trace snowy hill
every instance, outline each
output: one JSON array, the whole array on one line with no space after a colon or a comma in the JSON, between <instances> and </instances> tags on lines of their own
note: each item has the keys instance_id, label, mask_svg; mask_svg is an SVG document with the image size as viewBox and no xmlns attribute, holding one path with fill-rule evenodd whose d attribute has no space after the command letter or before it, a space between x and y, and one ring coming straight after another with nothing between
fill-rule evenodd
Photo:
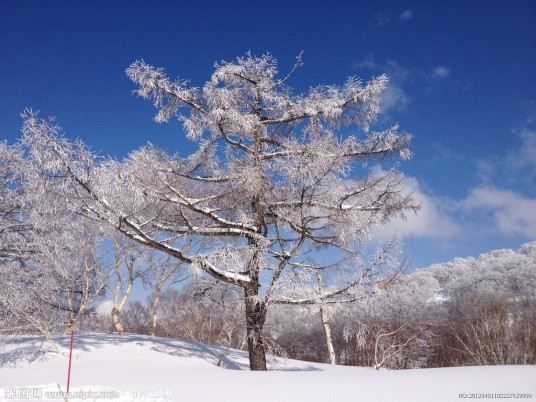
<instances>
[{"instance_id":1,"label":"snowy hill","mask_svg":"<svg viewBox=\"0 0 536 402\"><path fill-rule=\"evenodd\" d=\"M246 352L233 350L227 355L222 367L216 367L223 348L175 340L138 335L123 335L96 333L76 334L72 363L70 391L85 392L86 401L100 400L129 401L374 401L458 401L461 393L470 396L488 394L531 394L536 397L536 366L499 366L387 371L358 367L332 366L292 360L270 359L270 372L249 372ZM45 345L36 356L37 338L22 337L6 345L0 356L0 401L27 400L64 400L58 395L55 399L49 392L66 391L69 337L64 335L56 340L65 353L58 355ZM90 392L115 392L116 394L95 394L88 398ZM82 400L71 397L71 401Z\"/></svg>"}]
</instances>

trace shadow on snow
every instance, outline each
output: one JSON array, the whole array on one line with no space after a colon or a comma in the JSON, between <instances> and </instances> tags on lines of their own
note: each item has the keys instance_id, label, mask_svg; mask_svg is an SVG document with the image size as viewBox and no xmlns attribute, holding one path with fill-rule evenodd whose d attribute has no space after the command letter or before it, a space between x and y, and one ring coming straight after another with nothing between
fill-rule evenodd
<instances>
[{"instance_id":1,"label":"shadow on snow","mask_svg":"<svg viewBox=\"0 0 536 402\"><path fill-rule=\"evenodd\" d=\"M225 352L226 347L208 345L187 341L133 334L120 335L116 333L99 333L90 332L86 333L75 333L74 344L75 353L86 352L101 349L105 346L111 345L120 346L135 345L168 355L184 358L196 358L215 366ZM6 367L15 368L25 364L30 364L34 361L45 361L57 357L57 354L50 345L38 336L21 336L7 340L6 345L0 356L0 367ZM247 361L247 352L231 349L222 361L222 368L233 370L249 370L249 365ZM299 367L286 367L286 360L281 358L269 358L270 367L280 371L306 371L321 370L310 365ZM70 343L70 334L54 336L54 340L62 351L62 355L68 356Z\"/></svg>"}]
</instances>

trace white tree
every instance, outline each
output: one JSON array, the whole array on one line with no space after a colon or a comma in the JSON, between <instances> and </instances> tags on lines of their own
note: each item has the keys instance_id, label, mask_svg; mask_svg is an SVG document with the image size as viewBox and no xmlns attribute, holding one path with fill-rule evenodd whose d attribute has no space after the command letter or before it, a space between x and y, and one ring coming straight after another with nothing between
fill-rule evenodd
<instances>
[{"instance_id":1,"label":"white tree","mask_svg":"<svg viewBox=\"0 0 536 402\"><path fill-rule=\"evenodd\" d=\"M439 316L444 316L440 304L436 302L435 297L440 286L437 281L428 271L419 271L410 275L402 275L386 289L379 288L377 294L360 301L346 319L344 334L347 342L354 338L358 350L365 358L365 364L369 364L378 369L383 367L392 368L416 368L425 366L432 355L436 344L436 335L434 331L434 324L439 322Z\"/></svg>"},{"instance_id":2,"label":"white tree","mask_svg":"<svg viewBox=\"0 0 536 402\"><path fill-rule=\"evenodd\" d=\"M316 270L317 282L317 292L318 298L300 299L275 299L272 304L300 306L313 305L317 307L324 333L330 364L336 364L337 360L332 332L331 317L351 312L356 304L360 308L370 306L370 302L377 298L376 294L390 291L391 287L396 284L404 271L408 268L406 259L399 261L400 243L395 236L389 244L379 247L367 263L361 263L358 279L342 289L343 291L337 294L341 287L337 286L327 289L320 270ZM327 294L331 294L331 297L322 297ZM377 313L383 313L376 307Z\"/></svg>"},{"instance_id":3,"label":"white tree","mask_svg":"<svg viewBox=\"0 0 536 402\"><path fill-rule=\"evenodd\" d=\"M113 283L110 282L109 289L113 295L113 303L111 313L112 323L116 331L121 335L125 333L125 329L121 321L121 314L129 298L135 282L146 275L150 268L146 265L147 260L139 244L126 237L118 233L112 235L114 261L111 268L111 275Z\"/></svg>"},{"instance_id":4,"label":"white tree","mask_svg":"<svg viewBox=\"0 0 536 402\"><path fill-rule=\"evenodd\" d=\"M227 347L219 357L217 365L221 366L225 357L229 352L231 348L243 348L247 342L243 317L244 307L237 288L232 285L208 278L208 280L195 280L181 290L178 306L181 312L178 319L183 337L192 341L222 345Z\"/></svg>"},{"instance_id":5,"label":"white tree","mask_svg":"<svg viewBox=\"0 0 536 402\"><path fill-rule=\"evenodd\" d=\"M150 335L155 337L156 335L158 324L158 307L162 293L167 288L187 280L189 276L184 274L183 265L183 262L174 260L170 255L156 256L156 252L149 255L148 270L148 277L144 282L149 285L149 287L154 289L154 290L151 296L151 309L152 319Z\"/></svg>"},{"instance_id":6,"label":"white tree","mask_svg":"<svg viewBox=\"0 0 536 402\"><path fill-rule=\"evenodd\" d=\"M501 293L509 298L524 297L534 297L534 290L536 286L536 276L534 268L536 264L536 242L525 243L517 252L509 249L496 250L482 254L477 258L472 257L464 258L456 258L449 262L441 264L434 264L426 269L440 282L442 295L446 298L452 300L478 292Z\"/></svg>"},{"instance_id":7,"label":"white tree","mask_svg":"<svg viewBox=\"0 0 536 402\"><path fill-rule=\"evenodd\" d=\"M24 177L24 173L28 167L28 163L24 157L23 149L17 145L8 145L7 142L0 142L0 264L3 266L14 261L20 261L30 255L35 251L31 239L31 225L28 219L28 207L25 200Z\"/></svg>"},{"instance_id":8,"label":"white tree","mask_svg":"<svg viewBox=\"0 0 536 402\"><path fill-rule=\"evenodd\" d=\"M304 95L294 95L286 83L301 64L301 56L288 76L277 78L277 61L270 55L255 57L248 55L235 61L217 64L210 80L201 88L189 87L185 81L172 81L163 72L141 61L133 62L126 74L139 86L138 95L153 100L159 111L155 120L164 123L176 115L183 124L187 138L198 143L199 149L187 158L167 154L152 145L131 153L125 161L99 160L80 142L71 143L58 133L54 125L37 117L35 113L26 113L23 126L24 140L44 170L57 172L55 183L63 188L76 211L93 219L106 221L125 235L143 244L166 253L189 265L195 272L207 274L217 280L243 288L251 370L267 370L262 331L271 302L317 303L341 297L362 282L367 273L360 263L360 244L373 226L417 207L409 194L405 194L395 165L379 173L365 167L368 162L398 155L403 159L409 158L410 135L398 132L397 126L381 131L370 131L369 126L379 112L380 94L387 84L387 77L382 75L365 84L353 76L341 86L317 86ZM343 279L326 287L324 294L318 294L317 271L334 271ZM200 251L193 255L181 249L189 241Z\"/></svg>"},{"instance_id":9,"label":"white tree","mask_svg":"<svg viewBox=\"0 0 536 402\"><path fill-rule=\"evenodd\" d=\"M89 310L92 302L100 296L106 282L101 270L98 251L102 236L97 226L70 212L55 192L47 192L47 188L35 173L33 162L26 158L20 146L8 146L3 142L0 146L0 163L3 168L1 172L0 229L1 245L0 270L2 278L0 285L0 317L10 317L9 323L0 323L7 331L39 331L52 344L51 332L61 328L65 331L75 326Z\"/></svg>"},{"instance_id":10,"label":"white tree","mask_svg":"<svg viewBox=\"0 0 536 402\"><path fill-rule=\"evenodd\" d=\"M516 252L510 249L496 250L481 255L477 258L457 258L447 263L434 265L425 270L441 282L441 291L444 303L450 309L448 328L454 342L449 347L454 353L453 364L460 364L456 359L472 364L528 364L535 359L536 351L534 346L535 332L533 307L536 284L536 241L524 245Z\"/></svg>"},{"instance_id":11,"label":"white tree","mask_svg":"<svg viewBox=\"0 0 536 402\"><path fill-rule=\"evenodd\" d=\"M29 193L25 173L31 166L24 157L23 149L19 146L10 146L5 142L0 142L0 277L0 330L2 334L9 333L26 332L38 330L47 340L52 341L51 332L55 327L59 317L59 311L43 301L52 296L57 297L55 278L45 275L36 262L36 257L39 257L38 236L30 217L31 209L27 197Z\"/></svg>"},{"instance_id":12,"label":"white tree","mask_svg":"<svg viewBox=\"0 0 536 402\"><path fill-rule=\"evenodd\" d=\"M54 233L49 233L44 237L37 239L36 244L39 248L39 253L34 259L40 272L40 276L53 279L55 284L48 294L40 291L37 298L64 312L66 316L63 328L64 333L75 328L90 311L92 304L103 296L108 282L108 274L99 251L103 238L102 233L96 226L81 221L81 218L66 213L47 216L39 215L40 223L36 223L35 227L39 229L43 226L53 227L55 225ZM36 216L35 221L39 220Z\"/></svg>"}]
</instances>

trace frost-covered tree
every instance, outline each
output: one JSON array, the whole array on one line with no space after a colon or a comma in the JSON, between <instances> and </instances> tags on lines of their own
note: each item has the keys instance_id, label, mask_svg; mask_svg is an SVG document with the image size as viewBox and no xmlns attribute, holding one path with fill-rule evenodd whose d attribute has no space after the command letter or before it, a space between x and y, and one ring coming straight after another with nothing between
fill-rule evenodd
<instances>
[{"instance_id":1,"label":"frost-covered tree","mask_svg":"<svg viewBox=\"0 0 536 402\"><path fill-rule=\"evenodd\" d=\"M235 286L208 278L208 280L195 280L181 290L178 306L181 315L177 318L178 326L181 330L181 337L198 342L221 345L226 348L219 357L217 365L220 366L231 348L243 349L247 343L247 339L243 317L244 313L244 306L241 300L241 294Z\"/></svg>"},{"instance_id":2,"label":"frost-covered tree","mask_svg":"<svg viewBox=\"0 0 536 402\"><path fill-rule=\"evenodd\" d=\"M130 239L118 233L112 234L113 252L113 262L111 268L111 282L108 288L113 295L111 315L112 323L116 331L121 335L125 333L125 328L121 321L121 314L126 305L134 286L134 282L145 276L150 269L146 264L147 260L143 250L138 243L134 242Z\"/></svg>"},{"instance_id":3,"label":"frost-covered tree","mask_svg":"<svg viewBox=\"0 0 536 402\"><path fill-rule=\"evenodd\" d=\"M154 290L151 295L151 308L152 320L150 335L156 336L158 324L158 308L162 292L169 287L185 281L190 277L184 273L182 262L176 260L172 257L168 255L157 255L158 251L149 255L148 262L148 275L144 282L150 288Z\"/></svg>"},{"instance_id":4,"label":"frost-covered tree","mask_svg":"<svg viewBox=\"0 0 536 402\"><path fill-rule=\"evenodd\" d=\"M28 206L25 200L24 175L28 167L28 163L24 156L22 147L15 145L8 145L7 142L0 142L0 264L7 264L15 261L19 261L31 254L35 250L31 238L31 225L28 219Z\"/></svg>"},{"instance_id":5,"label":"frost-covered tree","mask_svg":"<svg viewBox=\"0 0 536 402\"><path fill-rule=\"evenodd\" d=\"M7 330L15 329L22 324L18 316L14 314L10 300L14 295L15 288L9 283L16 278L15 272L20 268L24 260L31 254L32 244L30 239L31 231L28 223L24 199L23 176L26 165L21 147L9 146L6 142L0 142L0 278L0 330L3 334Z\"/></svg>"},{"instance_id":6,"label":"frost-covered tree","mask_svg":"<svg viewBox=\"0 0 536 402\"><path fill-rule=\"evenodd\" d=\"M536 286L536 241L522 245L518 252L508 249L490 251L477 257L458 258L446 263L433 265L408 276L406 283L402 288L404 295L413 293L412 286L419 290L419 294L429 294L426 305L429 311L427 321L434 324L432 329L438 337L435 355L432 360L431 365L504 364L533 364L536 354L534 308L534 290ZM436 309L445 310L442 320L437 320L432 312Z\"/></svg>"},{"instance_id":7,"label":"frost-covered tree","mask_svg":"<svg viewBox=\"0 0 536 402\"><path fill-rule=\"evenodd\" d=\"M343 333L347 343L355 344L355 353L361 360L352 359L354 364L363 365L369 365L378 368L384 367L392 369L424 367L432 356L437 343L434 328L444 314L441 309L441 305L434 300L439 284L427 271L423 270L409 275L403 275L387 289L382 289L373 297L365 299L354 307L345 318L343 324L344 328Z\"/></svg>"},{"instance_id":8,"label":"frost-covered tree","mask_svg":"<svg viewBox=\"0 0 536 402\"><path fill-rule=\"evenodd\" d=\"M187 138L198 144L198 150L189 156L170 155L151 145L133 152L124 161L98 160L81 142L69 143L49 122L39 119L35 113L27 113L24 120L24 140L45 171L56 173L55 179L76 211L93 219L106 221L126 236L142 244L164 252L189 265L193 271L241 288L243 293L251 370L267 370L262 329L271 303L318 303L345 297L371 275L362 265L361 244L373 226L417 208L410 195L404 192L396 164L387 169L374 169L366 164L397 156L404 160L410 157L410 135L398 132L397 125L382 131L370 130L370 124L378 116L380 95L388 80L384 74L365 84L353 76L342 85L316 86L306 94L295 94L287 84L301 64L301 56L288 75L279 78L276 60L270 54L255 58L249 54L233 62L217 63L212 77L202 88L190 87L186 81L172 81L161 70L138 60L127 69L127 74L139 87L137 94L153 101L158 110L155 121L166 122L176 116L182 124ZM323 294L318 293L317 274L320 270L326 279ZM193 255L182 249L185 243L194 245L197 252Z\"/></svg>"},{"instance_id":9,"label":"frost-covered tree","mask_svg":"<svg viewBox=\"0 0 536 402\"><path fill-rule=\"evenodd\" d=\"M35 268L41 278L37 284L37 299L61 311L65 316L63 323L63 333L74 329L92 309L92 304L104 295L108 279L108 274L99 249L103 241L102 232L94 225L90 225L81 218L66 213L45 217L39 214L40 222L35 224L36 229L45 226L54 227L54 231L43 237L39 236L35 241L39 251L34 257ZM43 282L51 282L51 288L44 292L45 288L40 288Z\"/></svg>"},{"instance_id":10,"label":"frost-covered tree","mask_svg":"<svg viewBox=\"0 0 536 402\"><path fill-rule=\"evenodd\" d=\"M393 291L392 286L402 279L402 274L407 267L407 260L397 265L398 260L396 251L399 245L397 240L393 239L389 245L379 248L372 259L368 262L368 266L360 271L360 282L353 286L352 293L343 292L342 297L322 299L314 303L317 307L325 338L330 364L337 364L337 359L332 328L332 317L347 313L356 308L363 310L365 306L370 306L371 302L378 298L378 294L382 294ZM325 284L320 271L317 271L318 288L317 292L321 297L325 292ZM300 305L312 303L308 302L304 303L296 300L285 301L279 300L277 304ZM384 309L378 308L379 304L376 304L376 309L380 315L384 313Z\"/></svg>"},{"instance_id":11,"label":"frost-covered tree","mask_svg":"<svg viewBox=\"0 0 536 402\"><path fill-rule=\"evenodd\" d=\"M32 209L28 196L30 192L25 175L31 167L30 163L25 159L23 149L19 146L11 146L4 142L0 142L0 278L0 333L28 332L37 330L50 340L50 333L61 315L59 311L45 301L57 298L55 277L45 275L37 262L40 256L38 243L44 238L43 233L39 233L31 219Z\"/></svg>"},{"instance_id":12,"label":"frost-covered tree","mask_svg":"<svg viewBox=\"0 0 536 402\"><path fill-rule=\"evenodd\" d=\"M454 356L452 360L469 364L532 364L536 356L536 325L534 319L534 300L536 284L536 242L525 243L517 252L509 249L495 250L481 255L477 258L459 258L445 264L435 265L427 269L442 281L442 291L445 303L450 309L448 333L453 341L450 346Z\"/></svg>"},{"instance_id":13,"label":"frost-covered tree","mask_svg":"<svg viewBox=\"0 0 536 402\"><path fill-rule=\"evenodd\" d=\"M536 241L524 244L517 252L509 249L496 250L482 254L478 257L458 258L446 263L432 265L426 269L438 280L441 290L441 296L452 301L479 292L500 293L509 298L534 297L534 289L536 289Z\"/></svg>"},{"instance_id":14,"label":"frost-covered tree","mask_svg":"<svg viewBox=\"0 0 536 402\"><path fill-rule=\"evenodd\" d=\"M85 219L75 215L67 208L62 198L58 198L56 193L47 191L50 186L45 186L36 170L32 160L26 157L20 145L9 146L2 142L0 146L1 181L0 220L0 255L0 316L9 320L0 319L0 329L11 332L22 332L39 331L50 342L52 331L60 329L65 331L74 327L90 311L92 302L101 296L106 280L102 272L98 250L102 237L98 227Z\"/></svg>"}]
</instances>

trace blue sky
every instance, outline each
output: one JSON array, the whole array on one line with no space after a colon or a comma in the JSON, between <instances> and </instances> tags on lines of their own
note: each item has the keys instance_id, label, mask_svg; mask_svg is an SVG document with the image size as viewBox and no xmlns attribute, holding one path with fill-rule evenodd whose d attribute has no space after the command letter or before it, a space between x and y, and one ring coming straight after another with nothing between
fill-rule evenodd
<instances>
[{"instance_id":1,"label":"blue sky","mask_svg":"<svg viewBox=\"0 0 536 402\"><path fill-rule=\"evenodd\" d=\"M409 186L422 204L422 213L374 232L378 238L385 238L396 228L403 238L416 268L458 257L474 256L495 248L518 248L522 243L536 239L536 3L529 1L454 1L444 2L376 1L189 1L0 1L0 138L13 142L20 136L20 114L26 106L41 111L41 117L55 116L68 136L81 138L103 155L123 156L149 141L166 149L187 154L192 148L175 122L159 126L152 120L156 111L149 103L131 94L135 88L123 71L137 58L164 69L171 77L191 80L192 85L201 86L212 74L214 62L233 60L249 51L256 56L270 51L278 60L282 74L291 68L296 56L304 50L304 64L289 84L299 93L319 84L342 84L348 76L357 75L365 80L384 72L392 79L382 101L384 112L377 123L378 129L398 122L403 130L414 134L413 159L400 165Z\"/></svg>"}]
</instances>

